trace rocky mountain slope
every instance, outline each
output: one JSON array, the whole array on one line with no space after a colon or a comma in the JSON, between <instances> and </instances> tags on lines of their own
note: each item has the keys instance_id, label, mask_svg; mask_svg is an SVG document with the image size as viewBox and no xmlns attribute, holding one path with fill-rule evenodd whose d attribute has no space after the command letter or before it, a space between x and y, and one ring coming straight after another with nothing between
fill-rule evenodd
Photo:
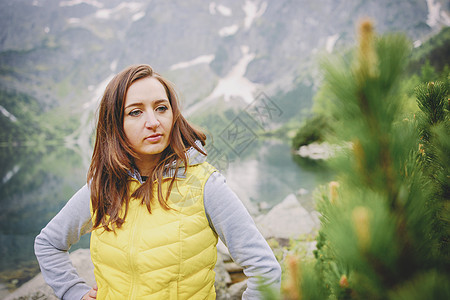
<instances>
[{"instance_id":1,"label":"rocky mountain slope","mask_svg":"<svg viewBox=\"0 0 450 300\"><path fill-rule=\"evenodd\" d=\"M330 52L353 41L355 22L365 16L374 18L378 32L393 31L405 31L416 44L444 25L450 25L449 4L444 1L428 0L337 1L333 0L305 1L283 0L279 1L239 0L208 2L195 0L187 1L170 1L66 0L19 0L0 2L0 88L8 90L14 90L34 96L46 109L61 105L79 106L89 101L94 94L94 87L125 66L135 63L147 63L174 81L182 92L188 105L211 96L220 98L241 97L247 102L251 101L251 96L258 89L272 94L278 89L289 91L299 79L310 83L314 55L321 52ZM240 88L235 90L225 81L231 77L239 78Z\"/></svg>"}]
</instances>

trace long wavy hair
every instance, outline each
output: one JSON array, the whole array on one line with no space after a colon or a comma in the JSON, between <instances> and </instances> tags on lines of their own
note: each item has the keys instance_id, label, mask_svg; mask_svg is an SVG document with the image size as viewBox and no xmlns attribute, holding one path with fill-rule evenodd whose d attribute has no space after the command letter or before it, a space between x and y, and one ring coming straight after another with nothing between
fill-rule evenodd
<instances>
[{"instance_id":1,"label":"long wavy hair","mask_svg":"<svg viewBox=\"0 0 450 300\"><path fill-rule=\"evenodd\" d=\"M157 190L157 198L162 207L167 210L171 209L167 202L179 168L184 165L187 169L188 163L187 150L192 147L206 156L206 153L194 142L199 139L204 146L206 138L204 133L190 125L180 112L179 99L173 84L154 71L149 65L132 65L119 73L109 82L101 100L99 109L95 143L92 159L87 176L87 181L90 187L93 212L93 229L103 227L107 232L121 227L125 220L128 210L130 198L142 199L142 203L146 205L147 209L151 214L151 204L155 200L154 191ZM152 174L139 188L130 195L128 184L129 172L135 168L134 161L137 157L137 153L132 149L126 137L123 127L125 99L129 87L138 80L147 77L155 77L164 87L173 111L173 121L168 147L163 151L159 161ZM164 194L161 187L164 173L172 175L168 190Z\"/></svg>"}]
</instances>

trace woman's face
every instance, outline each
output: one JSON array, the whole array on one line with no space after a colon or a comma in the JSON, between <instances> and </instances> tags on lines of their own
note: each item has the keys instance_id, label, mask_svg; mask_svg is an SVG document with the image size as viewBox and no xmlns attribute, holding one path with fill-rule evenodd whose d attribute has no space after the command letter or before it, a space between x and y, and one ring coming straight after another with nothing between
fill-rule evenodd
<instances>
[{"instance_id":1,"label":"woman's face","mask_svg":"<svg viewBox=\"0 0 450 300\"><path fill-rule=\"evenodd\" d=\"M126 95L125 102L123 128L127 139L131 147L138 155L138 159L143 162L148 161L154 161L158 158L160 153L169 145L170 135L172 129L173 117L172 109L164 86L155 77L145 77L134 82L129 88Z\"/></svg>"}]
</instances>

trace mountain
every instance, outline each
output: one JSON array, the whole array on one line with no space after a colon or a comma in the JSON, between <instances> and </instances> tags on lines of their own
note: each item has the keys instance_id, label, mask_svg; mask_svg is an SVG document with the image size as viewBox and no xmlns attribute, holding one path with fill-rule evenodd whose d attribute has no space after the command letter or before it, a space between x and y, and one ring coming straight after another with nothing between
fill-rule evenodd
<instances>
[{"instance_id":1,"label":"mountain","mask_svg":"<svg viewBox=\"0 0 450 300\"><path fill-rule=\"evenodd\" d=\"M174 81L184 96L187 105L209 97L217 85L241 63L241 78L246 80L240 91L235 91L228 96L244 96L246 91L263 90L270 94L277 90L290 91L297 81L311 79L309 72L313 68L315 54L343 47L353 42L355 24L358 19L366 16L375 20L378 32L403 31L414 41L424 39L436 32L440 27L450 25L449 4L445 1L422 0L344 1L329 0L307 1L239 1L235 0L211 2L199 1L163 1L71 0L67 1L47 0L0 1L0 87L33 96L46 110L62 105L80 106L93 96L93 87L124 67L136 63L147 63ZM225 91L216 91L216 96L223 96Z\"/></svg>"},{"instance_id":2,"label":"mountain","mask_svg":"<svg viewBox=\"0 0 450 300\"><path fill-rule=\"evenodd\" d=\"M320 81L317 65L318 59L325 54L346 50L355 41L355 27L359 20L367 17L373 19L378 33L397 31L405 33L415 48L450 24L450 4L442 0L386 0L376 1L354 0L350 1L328 0L287 0L271 1L251 0L241 1L235 0L207 2L198 0L184 1L142 0L130 1L108 0L18 0L14 1L0 1L0 128L0 147L26 145L35 152L46 152L44 145L62 144L76 149L83 155L83 165L87 165L90 155L95 112L105 86L115 73L130 64L147 63L175 83L182 95L184 114L214 135L223 134L229 124L248 115L258 99L272 104L279 117L266 127L257 124L250 129L264 135L290 122L295 126L310 108L314 93ZM1 160L5 162L0 174L4 179L15 164L7 158L9 152L2 153Z\"/></svg>"},{"instance_id":3,"label":"mountain","mask_svg":"<svg viewBox=\"0 0 450 300\"><path fill-rule=\"evenodd\" d=\"M185 115L214 135L221 135L235 119L244 123L258 100L270 103L279 116L270 120L270 126L256 125L250 129L258 134L265 134L290 122L295 126L311 106L313 95L321 79L316 67L318 59L325 54L345 50L355 41L355 27L359 20L368 17L373 19L379 33L398 31L405 33L416 48L450 23L450 3L438 0L383 0L379 1L297 0L262 1L258 0L235 0L206 2L197 0L185 1L140 0L132 1L104 0L18 0L14 1L0 1L0 131L0 147L24 145L35 152L44 153L46 145L64 144L82 153L83 165L87 165L90 155L95 112L105 86L115 73L130 64L147 63L175 83L182 95ZM0 176L5 179L16 163L8 159L8 151L1 154L2 166Z\"/></svg>"}]
</instances>

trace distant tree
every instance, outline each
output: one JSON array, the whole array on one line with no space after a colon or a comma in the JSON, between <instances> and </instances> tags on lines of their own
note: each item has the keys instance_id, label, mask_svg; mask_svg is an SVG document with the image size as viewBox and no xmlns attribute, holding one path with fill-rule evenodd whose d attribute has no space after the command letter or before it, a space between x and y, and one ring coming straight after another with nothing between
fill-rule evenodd
<instances>
[{"instance_id":1,"label":"distant tree","mask_svg":"<svg viewBox=\"0 0 450 300\"><path fill-rule=\"evenodd\" d=\"M306 120L304 124L299 128L295 136L292 141L292 147L296 149L304 145L310 144L314 142L323 142L326 136L332 129L329 121L327 116L320 114L316 114Z\"/></svg>"}]
</instances>

